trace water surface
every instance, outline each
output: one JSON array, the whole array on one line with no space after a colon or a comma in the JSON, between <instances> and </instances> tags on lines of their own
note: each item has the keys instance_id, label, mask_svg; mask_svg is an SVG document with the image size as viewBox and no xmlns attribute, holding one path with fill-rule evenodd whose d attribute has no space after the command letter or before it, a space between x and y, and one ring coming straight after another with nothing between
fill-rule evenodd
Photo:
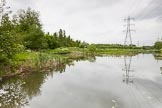
<instances>
[{"instance_id":1,"label":"water surface","mask_svg":"<svg viewBox=\"0 0 162 108\"><path fill-rule=\"evenodd\" d=\"M32 108L161 108L162 104L162 76L161 72L160 67L162 67L162 60L155 60L152 54L142 55L143 54L131 57L123 57L125 56L117 57L97 57L92 60L74 61L73 65L66 65L64 68L65 72L60 73L60 72L34 73L28 75L24 77L13 78L5 81L0 84L1 89L0 92L0 106L3 108L15 108L19 107Z\"/></svg>"}]
</instances>

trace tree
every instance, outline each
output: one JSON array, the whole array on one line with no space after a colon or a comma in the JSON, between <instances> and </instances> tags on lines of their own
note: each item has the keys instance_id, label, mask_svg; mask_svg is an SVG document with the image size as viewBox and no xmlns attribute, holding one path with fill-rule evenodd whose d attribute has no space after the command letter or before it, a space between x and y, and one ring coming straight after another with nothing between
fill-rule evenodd
<instances>
[{"instance_id":1,"label":"tree","mask_svg":"<svg viewBox=\"0 0 162 108\"><path fill-rule=\"evenodd\" d=\"M88 46L88 50L94 55L94 54L96 50L96 46L92 44Z\"/></svg>"},{"instance_id":2,"label":"tree","mask_svg":"<svg viewBox=\"0 0 162 108\"><path fill-rule=\"evenodd\" d=\"M54 43L52 44L56 47L53 48L57 48L61 46L60 43L58 36L58 33L56 31L53 35L54 39Z\"/></svg>"},{"instance_id":3,"label":"tree","mask_svg":"<svg viewBox=\"0 0 162 108\"><path fill-rule=\"evenodd\" d=\"M0 61L2 61L12 58L14 54L16 54L22 47L19 43L18 45L16 38L14 36L15 34L13 24L10 18L9 19L9 14L12 12L7 10L10 8L6 7L5 3L6 4L5 0L2 0L2 6L0 8L0 17L1 15L0 24Z\"/></svg>"},{"instance_id":4,"label":"tree","mask_svg":"<svg viewBox=\"0 0 162 108\"><path fill-rule=\"evenodd\" d=\"M78 46L81 48L87 48L88 47L88 43L84 42L83 42Z\"/></svg>"},{"instance_id":5,"label":"tree","mask_svg":"<svg viewBox=\"0 0 162 108\"><path fill-rule=\"evenodd\" d=\"M30 49L35 50L44 49L48 47L48 45L46 39L45 39L43 31L39 28L36 28L33 26L34 27L30 27L29 31L30 31L26 36L24 40L25 40L25 46Z\"/></svg>"},{"instance_id":6,"label":"tree","mask_svg":"<svg viewBox=\"0 0 162 108\"><path fill-rule=\"evenodd\" d=\"M62 40L63 42L63 33L62 29L60 29L58 34L59 38L61 48L63 45Z\"/></svg>"},{"instance_id":7,"label":"tree","mask_svg":"<svg viewBox=\"0 0 162 108\"><path fill-rule=\"evenodd\" d=\"M39 14L39 13L35 11L30 8L26 9L28 10L19 10L19 11L18 15L15 15L14 22L16 25L16 27L15 27L18 33L20 33L22 37L20 38L22 38L22 42L24 46L33 50L44 49L42 48L47 48L47 46L48 46L42 30L42 24L40 23Z\"/></svg>"},{"instance_id":8,"label":"tree","mask_svg":"<svg viewBox=\"0 0 162 108\"><path fill-rule=\"evenodd\" d=\"M161 49L162 47L162 41L157 41L156 43L155 41L154 48L157 49Z\"/></svg>"},{"instance_id":9,"label":"tree","mask_svg":"<svg viewBox=\"0 0 162 108\"><path fill-rule=\"evenodd\" d=\"M59 47L59 44L57 35L55 34L51 36L48 32L46 35L45 33L45 36L48 46L49 49L54 49ZM56 35L56 36L55 37L55 35Z\"/></svg>"},{"instance_id":10,"label":"tree","mask_svg":"<svg viewBox=\"0 0 162 108\"><path fill-rule=\"evenodd\" d=\"M40 23L39 14L39 13L35 11L30 8L26 9L28 10L22 10L24 9L19 10L19 12L17 16L17 22L19 26L21 31L26 32L31 32L29 31L31 26L36 28L40 28L41 29L42 28L42 24Z\"/></svg>"}]
</instances>

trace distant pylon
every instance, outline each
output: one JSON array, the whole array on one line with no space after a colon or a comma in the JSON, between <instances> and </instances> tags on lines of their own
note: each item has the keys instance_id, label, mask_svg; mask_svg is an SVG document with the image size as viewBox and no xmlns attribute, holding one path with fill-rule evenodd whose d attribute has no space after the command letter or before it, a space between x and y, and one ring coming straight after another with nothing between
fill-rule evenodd
<instances>
[{"instance_id":1,"label":"distant pylon","mask_svg":"<svg viewBox=\"0 0 162 108\"><path fill-rule=\"evenodd\" d=\"M133 20L135 21L135 19L134 18L130 18L129 15L127 19L124 19L124 22L125 20L127 24L123 26L126 26L128 28L123 32L126 32L125 40L124 41L124 45L132 45L132 42L131 31L135 31L136 30L132 30L131 27L132 26L133 26L135 25L130 23L132 19ZM128 41L128 39L129 39L129 40Z\"/></svg>"}]
</instances>

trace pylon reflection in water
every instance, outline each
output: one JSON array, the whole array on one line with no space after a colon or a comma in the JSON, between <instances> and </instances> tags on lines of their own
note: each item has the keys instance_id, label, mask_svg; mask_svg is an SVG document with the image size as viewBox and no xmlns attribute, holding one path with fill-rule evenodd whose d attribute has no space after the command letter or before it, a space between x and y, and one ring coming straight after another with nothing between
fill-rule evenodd
<instances>
[{"instance_id":1,"label":"pylon reflection in water","mask_svg":"<svg viewBox=\"0 0 162 108\"><path fill-rule=\"evenodd\" d=\"M127 84L132 83L133 83L134 74L133 76L133 74L134 70L130 68L132 67L131 66L132 56L124 56L124 68L121 70L124 71L123 76L123 82Z\"/></svg>"}]
</instances>

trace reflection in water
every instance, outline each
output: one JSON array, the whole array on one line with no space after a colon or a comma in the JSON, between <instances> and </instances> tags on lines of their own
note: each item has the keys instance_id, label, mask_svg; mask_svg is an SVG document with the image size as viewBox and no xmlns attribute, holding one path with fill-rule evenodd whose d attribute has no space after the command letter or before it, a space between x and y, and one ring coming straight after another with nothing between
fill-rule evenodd
<instances>
[{"instance_id":1,"label":"reflection in water","mask_svg":"<svg viewBox=\"0 0 162 108\"><path fill-rule=\"evenodd\" d=\"M153 54L155 60L157 60L157 65L158 63L158 62L162 60L162 55L160 54ZM161 73L162 75L162 67L160 67Z\"/></svg>"},{"instance_id":2,"label":"reflection in water","mask_svg":"<svg viewBox=\"0 0 162 108\"><path fill-rule=\"evenodd\" d=\"M43 84L46 77L47 76L43 74L45 73L34 73L23 77L19 77L12 79L4 80L0 86L0 104L1 108L20 108L22 106L26 105L33 96L35 96L39 95L41 91L40 90L42 84Z\"/></svg>"},{"instance_id":3,"label":"reflection in water","mask_svg":"<svg viewBox=\"0 0 162 108\"><path fill-rule=\"evenodd\" d=\"M59 73L65 72L66 66L70 66L74 65L74 61L87 60L90 62L95 62L96 58L94 57L80 57L82 58L73 59L69 59L63 62L63 64L61 61L55 69L50 70L46 72L32 72L24 76L19 76L17 77L4 80L1 82L0 83L0 108L20 108L24 106L28 105L29 101L34 97L40 95L41 95L41 87L43 83L44 83L48 76L54 76L52 75L56 72L61 72Z\"/></svg>"},{"instance_id":4,"label":"reflection in water","mask_svg":"<svg viewBox=\"0 0 162 108\"><path fill-rule=\"evenodd\" d=\"M1 88L0 93L0 107L3 108L19 108L19 107L24 105L27 104L28 100L27 96L26 98L26 94L27 93L23 92L21 84L23 83L19 80L15 81L17 82L13 81L5 83L5 85L0 85Z\"/></svg>"},{"instance_id":5,"label":"reflection in water","mask_svg":"<svg viewBox=\"0 0 162 108\"><path fill-rule=\"evenodd\" d=\"M139 54L139 60L133 63L133 68L138 69L138 73L136 73L136 79L133 79L132 66L132 57L128 56L124 56L123 82L121 80L121 73L118 72L121 68L121 64L123 61L120 57L97 57L96 63L88 63L90 62L94 62L96 58L94 57L86 57L75 59L69 59L63 63L59 64L58 68L53 68L53 70L48 70L45 72L35 72L19 77L11 78L7 80L3 80L0 84L0 108L19 108L23 107L28 108L81 108L161 108L162 98L162 75L160 75L160 69L162 70L161 64L157 65L152 58L152 55L146 55L145 58L141 59ZM87 62L83 62L75 63L81 60ZM57 75L53 75L57 72ZM125 85L129 83L129 86ZM76 65L73 67L74 63ZM133 80L136 82L134 84ZM65 72L66 73L60 73Z\"/></svg>"},{"instance_id":6,"label":"reflection in water","mask_svg":"<svg viewBox=\"0 0 162 108\"><path fill-rule=\"evenodd\" d=\"M135 71L131 69L131 66L132 56L124 56L124 68L121 70L126 72L123 73L123 82L127 84L132 83L133 83L133 82L134 75L131 73Z\"/></svg>"},{"instance_id":7,"label":"reflection in water","mask_svg":"<svg viewBox=\"0 0 162 108\"><path fill-rule=\"evenodd\" d=\"M162 60L162 55L157 53L158 54L153 54L154 58L154 59L158 61L158 60Z\"/></svg>"}]
</instances>

